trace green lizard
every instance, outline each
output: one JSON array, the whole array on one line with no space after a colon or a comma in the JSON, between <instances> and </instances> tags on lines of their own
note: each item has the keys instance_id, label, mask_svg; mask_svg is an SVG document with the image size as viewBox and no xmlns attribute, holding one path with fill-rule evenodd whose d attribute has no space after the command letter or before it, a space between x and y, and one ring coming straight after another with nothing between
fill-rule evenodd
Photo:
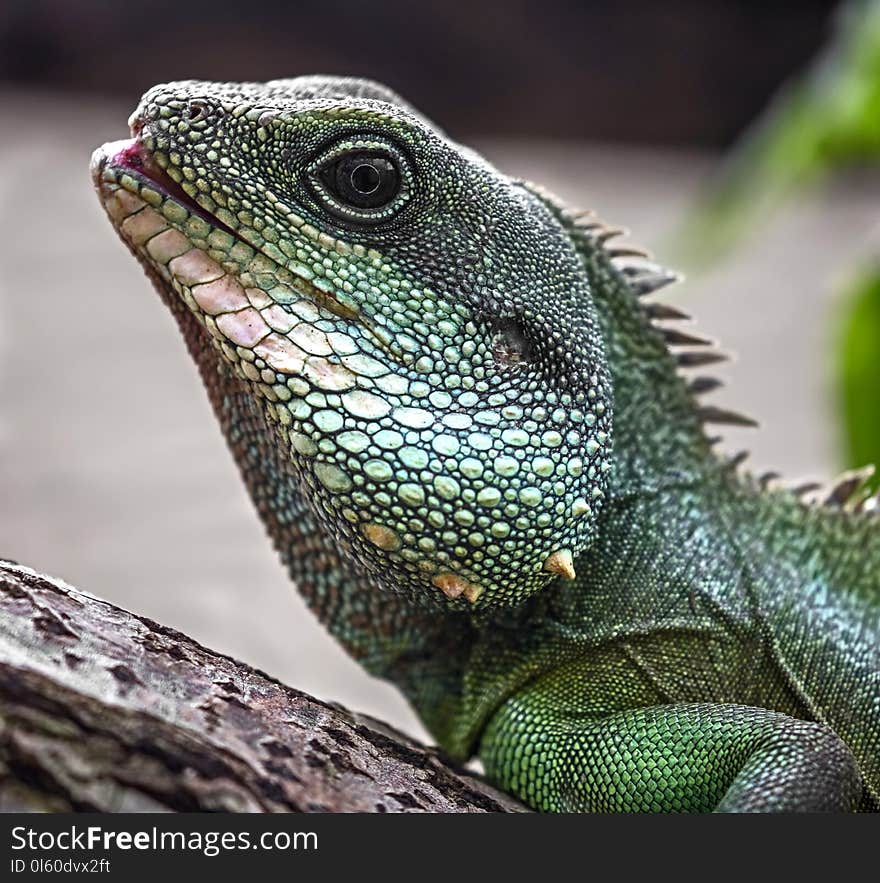
<instances>
[{"instance_id":1,"label":"green lizard","mask_svg":"<svg viewBox=\"0 0 880 883\"><path fill-rule=\"evenodd\" d=\"M675 277L608 240L614 232L525 182L510 179L444 133L388 89L363 80L311 77L260 84L171 83L150 89L130 120L133 139L106 145L92 157L93 179L109 218L175 316L257 509L301 593L340 643L372 673L398 685L444 750L461 761L478 754L490 779L539 810L722 811L878 809L880 794L880 521L857 476L846 476L822 505L807 505L795 491L772 489L714 454L703 424L736 420L736 415L697 402L715 381L679 373L721 358L705 341L667 326L678 312L643 298Z\"/></svg>"}]
</instances>

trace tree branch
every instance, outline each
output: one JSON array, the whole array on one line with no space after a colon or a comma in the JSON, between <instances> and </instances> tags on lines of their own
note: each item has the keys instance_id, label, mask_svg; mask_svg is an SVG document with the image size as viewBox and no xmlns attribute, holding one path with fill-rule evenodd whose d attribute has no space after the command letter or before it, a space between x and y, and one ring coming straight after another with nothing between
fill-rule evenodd
<instances>
[{"instance_id":1,"label":"tree branch","mask_svg":"<svg viewBox=\"0 0 880 883\"><path fill-rule=\"evenodd\" d=\"M379 722L320 701L284 685L253 668L205 648L184 635L15 564L0 561L0 810L98 811L207 810L271 812L298 811L518 811L521 807L477 778L451 766L433 749L424 747Z\"/></svg>"}]
</instances>

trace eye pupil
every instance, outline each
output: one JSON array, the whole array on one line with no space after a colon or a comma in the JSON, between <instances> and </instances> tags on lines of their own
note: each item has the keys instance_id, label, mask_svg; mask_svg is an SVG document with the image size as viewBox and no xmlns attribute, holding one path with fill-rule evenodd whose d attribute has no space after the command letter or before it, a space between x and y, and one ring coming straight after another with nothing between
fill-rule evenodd
<instances>
[{"instance_id":1,"label":"eye pupil","mask_svg":"<svg viewBox=\"0 0 880 883\"><path fill-rule=\"evenodd\" d=\"M374 193L379 188L381 181L381 173L374 165L367 163L362 163L354 168L350 176L350 183L354 190L364 195L369 195Z\"/></svg>"},{"instance_id":2,"label":"eye pupil","mask_svg":"<svg viewBox=\"0 0 880 883\"><path fill-rule=\"evenodd\" d=\"M326 206L332 212L348 220L367 222L372 214L391 205L401 191L401 175L396 157L388 151L377 149L355 149L337 156L319 171L319 177L327 193L334 200Z\"/></svg>"}]
</instances>

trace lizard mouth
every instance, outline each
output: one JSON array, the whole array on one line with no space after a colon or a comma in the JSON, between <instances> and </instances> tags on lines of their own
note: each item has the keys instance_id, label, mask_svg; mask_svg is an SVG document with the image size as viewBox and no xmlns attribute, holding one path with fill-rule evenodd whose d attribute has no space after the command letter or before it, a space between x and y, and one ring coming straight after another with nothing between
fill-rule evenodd
<instances>
[{"instance_id":1,"label":"lizard mouth","mask_svg":"<svg viewBox=\"0 0 880 883\"><path fill-rule=\"evenodd\" d=\"M96 185L100 183L101 174L107 165L123 173L127 173L140 183L147 184L162 195L185 207L188 211L239 240L239 235L216 217L206 210L158 165L138 137L129 139L108 143L98 150L93 158L92 173Z\"/></svg>"},{"instance_id":2,"label":"lizard mouth","mask_svg":"<svg viewBox=\"0 0 880 883\"><path fill-rule=\"evenodd\" d=\"M248 240L202 206L154 160L149 151L137 136L137 131L133 129L134 137L104 144L93 152L90 169L94 184L103 202L106 192L105 170L109 170L118 185L144 199L143 194L139 192L143 186L157 192L159 196L181 206L190 214L203 220L213 228L222 230L234 239L249 245ZM332 293L317 288L307 280L298 278L290 285L298 292L337 316L349 321L359 320L368 325L358 311L338 301ZM384 341L379 337L379 342L384 345Z\"/></svg>"}]
</instances>

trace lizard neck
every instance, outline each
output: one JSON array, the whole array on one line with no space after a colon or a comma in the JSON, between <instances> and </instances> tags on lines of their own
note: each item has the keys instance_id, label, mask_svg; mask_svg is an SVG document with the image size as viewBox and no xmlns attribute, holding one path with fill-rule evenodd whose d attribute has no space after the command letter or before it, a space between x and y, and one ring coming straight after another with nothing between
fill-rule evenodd
<instances>
[{"instance_id":1,"label":"lizard neck","mask_svg":"<svg viewBox=\"0 0 880 883\"><path fill-rule=\"evenodd\" d=\"M722 462L714 453L705 426L710 421L742 420L736 414L700 406L692 387L680 374L680 357L671 351L662 330L653 325L649 309L635 294L636 289L613 264L613 252L580 235L576 241L589 276L606 345L613 390L613 446L606 528L619 532L625 522L633 532L643 531L645 526L619 516L630 500L662 499L662 508L670 522L688 523L687 509L719 514L718 533L713 540L716 549L731 545L758 570L767 573L786 566L790 573L813 573L824 588L837 595L858 591L875 611L880 603L880 533L876 513L857 510L859 479L852 473L831 493L829 505L807 505L792 490L767 490L752 476L738 471L735 461ZM789 588L800 604L804 598L800 585L776 585L780 590ZM685 364L710 354L711 350L685 353ZM664 532L658 523L652 529ZM618 545L627 538L618 536Z\"/></svg>"},{"instance_id":2,"label":"lizard neck","mask_svg":"<svg viewBox=\"0 0 880 883\"><path fill-rule=\"evenodd\" d=\"M662 330L652 324L648 311L602 247L591 247L585 242L581 247L590 280L605 344L613 391L612 469L609 485L611 501L647 494L669 487L702 484L707 471L715 471L719 465L705 431L702 411L687 383L679 374L678 357L670 351Z\"/></svg>"},{"instance_id":3,"label":"lizard neck","mask_svg":"<svg viewBox=\"0 0 880 883\"><path fill-rule=\"evenodd\" d=\"M679 374L682 365L712 359L711 349L673 353L664 331L653 324L650 306L638 297L639 276L634 283L614 264L614 251L572 227L572 237L585 263L605 343L613 391L613 447L606 526L616 525L628 501L661 496L669 519L684 522L688 507L721 514L730 523L729 540L720 534L715 539L718 548L733 543L759 568L769 572L781 561L798 573L811 572L833 593L857 592L875 608L880 602L880 538L876 510L861 510L858 491L862 480L857 472L843 476L824 505L807 505L793 490L767 490L750 474L738 471L736 461L721 461L714 453L705 426L710 422L752 422L721 409L701 407L693 385Z\"/></svg>"}]
</instances>

